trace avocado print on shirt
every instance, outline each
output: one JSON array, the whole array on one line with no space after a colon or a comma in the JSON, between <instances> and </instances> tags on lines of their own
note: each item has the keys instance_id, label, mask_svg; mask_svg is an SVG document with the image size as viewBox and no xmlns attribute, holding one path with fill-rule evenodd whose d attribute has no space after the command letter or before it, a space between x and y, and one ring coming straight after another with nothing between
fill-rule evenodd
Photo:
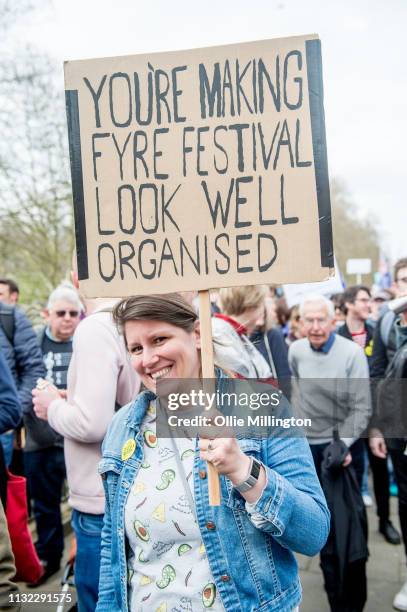
<instances>
[{"instance_id":1,"label":"avocado print on shirt","mask_svg":"<svg viewBox=\"0 0 407 612\"><path fill-rule=\"evenodd\" d=\"M145 442L150 448L154 448L157 446L158 442L155 432L149 429L146 429L143 434Z\"/></svg>"},{"instance_id":2,"label":"avocado print on shirt","mask_svg":"<svg viewBox=\"0 0 407 612\"><path fill-rule=\"evenodd\" d=\"M196 441L184 439L170 440L156 437L156 415L151 407L142 422L140 435L143 453L140 468L130 489L125 508L125 529L129 544L128 569L128 585L129 609L139 612L204 612L207 608L211 612L226 612L216 589L199 529L195 523L190 505L190 497L184 489L188 485L193 499L194 494L193 471L196 452ZM180 465L184 466L185 478L180 475Z\"/></svg>"},{"instance_id":3,"label":"avocado print on shirt","mask_svg":"<svg viewBox=\"0 0 407 612\"><path fill-rule=\"evenodd\" d=\"M145 542L149 541L150 537L149 533L142 523L138 520L134 520L134 528L136 533L139 538Z\"/></svg>"},{"instance_id":4,"label":"avocado print on shirt","mask_svg":"<svg viewBox=\"0 0 407 612\"><path fill-rule=\"evenodd\" d=\"M216 597L216 587L214 583L208 583L204 588L202 592L202 601L205 608L209 608L212 607Z\"/></svg>"}]
</instances>

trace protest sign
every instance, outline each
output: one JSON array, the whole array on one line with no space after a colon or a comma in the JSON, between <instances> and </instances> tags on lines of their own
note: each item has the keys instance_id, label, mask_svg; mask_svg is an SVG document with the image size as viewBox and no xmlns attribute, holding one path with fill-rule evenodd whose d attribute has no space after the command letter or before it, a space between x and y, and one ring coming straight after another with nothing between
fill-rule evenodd
<instances>
[{"instance_id":1,"label":"protest sign","mask_svg":"<svg viewBox=\"0 0 407 612\"><path fill-rule=\"evenodd\" d=\"M346 263L346 270L347 274L357 274L355 275L370 274L371 272L372 265L371 259L365 258L355 258L351 259L348 259Z\"/></svg>"},{"instance_id":2,"label":"protest sign","mask_svg":"<svg viewBox=\"0 0 407 612\"><path fill-rule=\"evenodd\" d=\"M253 284L319 281L329 277L333 267L332 235L323 105L321 53L318 37L313 35L175 52L74 61L65 63L65 81L79 279L82 293L87 297L112 297L194 290L200 291L200 307L202 371L207 379L214 378L208 289ZM208 466L210 504L220 504L219 485L212 466Z\"/></svg>"},{"instance_id":3,"label":"protest sign","mask_svg":"<svg viewBox=\"0 0 407 612\"><path fill-rule=\"evenodd\" d=\"M112 297L146 293L160 293L265 283L288 283L318 281L328 278L333 267L332 233L325 137L320 42L314 35L184 51L65 62L65 77L79 278L82 292L88 297Z\"/></svg>"}]
</instances>

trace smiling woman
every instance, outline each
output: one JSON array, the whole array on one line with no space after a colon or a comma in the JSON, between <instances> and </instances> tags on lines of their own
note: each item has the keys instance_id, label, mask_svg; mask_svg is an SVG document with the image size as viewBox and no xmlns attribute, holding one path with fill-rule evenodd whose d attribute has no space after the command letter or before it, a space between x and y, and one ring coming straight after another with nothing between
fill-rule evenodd
<instances>
[{"instance_id":1,"label":"smiling woman","mask_svg":"<svg viewBox=\"0 0 407 612\"><path fill-rule=\"evenodd\" d=\"M103 455L99 468L104 484L107 503L102 539L100 585L97 612L182 609L197 610L229 611L254 609L271 610L294 610L302 597L294 551L314 556L325 543L329 526L329 514L315 471L307 442L303 438L286 436L271 439L222 437L223 433L211 440L204 438L158 438L156 430L156 384L161 379L200 378L200 336L197 315L189 304L177 293L160 296L137 296L123 299L113 310L114 320L124 335L133 366L141 378L146 389L135 401L117 413L110 426L102 447ZM216 510L208 505L207 462L213 463L221 476L222 503ZM227 373L218 370L217 386Z\"/></svg>"},{"instance_id":2,"label":"smiling woman","mask_svg":"<svg viewBox=\"0 0 407 612\"><path fill-rule=\"evenodd\" d=\"M147 389L155 391L156 381L163 377L199 379L200 365L199 351L200 345L199 326L196 313L183 299L179 294L172 294L158 299L159 303L157 306L157 296L141 296L125 300L118 304L113 314L115 320L123 332L128 350L131 356L133 366ZM167 308L167 320L162 320L164 302Z\"/></svg>"}]
</instances>

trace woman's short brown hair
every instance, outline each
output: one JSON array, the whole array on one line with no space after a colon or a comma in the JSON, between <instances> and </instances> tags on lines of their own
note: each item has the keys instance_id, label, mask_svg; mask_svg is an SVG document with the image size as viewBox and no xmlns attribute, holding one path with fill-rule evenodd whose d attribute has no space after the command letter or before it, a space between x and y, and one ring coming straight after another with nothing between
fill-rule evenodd
<instances>
[{"instance_id":1,"label":"woman's short brown hair","mask_svg":"<svg viewBox=\"0 0 407 612\"><path fill-rule=\"evenodd\" d=\"M130 321L147 320L154 320L163 321L181 328L188 332L193 330L195 322L198 318L197 314L181 295L177 293L171 293L160 295L142 295L127 297L120 301L113 309L113 318L119 330L125 337L124 330L125 323Z\"/></svg>"}]
</instances>

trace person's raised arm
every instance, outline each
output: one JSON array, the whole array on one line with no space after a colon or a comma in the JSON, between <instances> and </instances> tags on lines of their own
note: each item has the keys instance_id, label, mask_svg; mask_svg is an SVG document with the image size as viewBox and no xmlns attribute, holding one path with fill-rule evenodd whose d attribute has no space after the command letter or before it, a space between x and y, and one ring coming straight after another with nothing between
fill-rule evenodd
<instances>
[{"instance_id":1,"label":"person's raised arm","mask_svg":"<svg viewBox=\"0 0 407 612\"><path fill-rule=\"evenodd\" d=\"M40 393L34 392L35 397L34 401L36 414L42 418L48 418L50 426L64 437L87 443L94 443L102 441L108 426L114 414L118 380L123 364L122 357L114 328L107 327L102 321L93 320L89 317L82 322L78 327L74 337L73 350L68 379L68 400L56 399L50 401L41 415L41 397L45 397L46 391Z\"/></svg>"}]
</instances>

